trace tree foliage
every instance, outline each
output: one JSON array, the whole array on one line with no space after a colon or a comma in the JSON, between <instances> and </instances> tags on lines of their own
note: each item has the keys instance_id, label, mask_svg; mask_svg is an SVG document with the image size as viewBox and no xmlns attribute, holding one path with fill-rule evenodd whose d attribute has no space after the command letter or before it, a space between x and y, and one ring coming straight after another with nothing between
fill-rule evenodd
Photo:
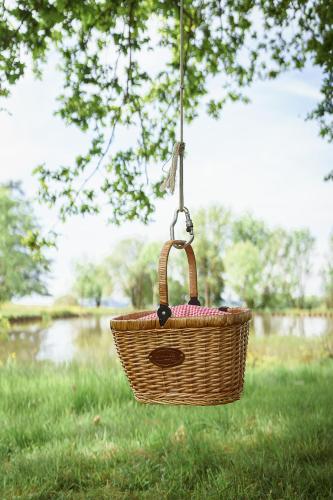
<instances>
[{"instance_id":1,"label":"tree foliage","mask_svg":"<svg viewBox=\"0 0 333 500\"><path fill-rule=\"evenodd\" d=\"M77 262L75 266L75 272L74 291L80 299L92 299L98 308L101 304L102 298L111 294L112 290L112 280L111 276L108 272L108 270L104 263L96 264L89 262Z\"/></svg>"},{"instance_id":2,"label":"tree foliage","mask_svg":"<svg viewBox=\"0 0 333 500\"><path fill-rule=\"evenodd\" d=\"M264 221L260 220L249 214L245 214L235 218L232 227L232 236L233 245L228 249L226 263L226 280L237 293L239 297L251 307L273 308L284 307L303 307L305 298L307 282L311 271L311 259L315 241L308 229L292 230L288 231L282 227L270 228Z\"/></svg>"},{"instance_id":3,"label":"tree foliage","mask_svg":"<svg viewBox=\"0 0 333 500\"><path fill-rule=\"evenodd\" d=\"M225 260L226 264L228 285L246 305L252 308L256 307L260 302L260 294L259 287L262 283L261 279L262 271L262 262L260 258L260 250L249 240L237 242L227 250Z\"/></svg>"},{"instance_id":4,"label":"tree foliage","mask_svg":"<svg viewBox=\"0 0 333 500\"><path fill-rule=\"evenodd\" d=\"M194 221L196 229L196 239L195 243L198 277L201 287L201 301L207 306L220 305L225 283L223 275L224 270L223 257L228 240L230 231L230 221L231 217L230 212L219 206L212 206L207 209L201 209L195 214Z\"/></svg>"},{"instance_id":5,"label":"tree foliage","mask_svg":"<svg viewBox=\"0 0 333 500\"><path fill-rule=\"evenodd\" d=\"M158 242L153 242L145 243L141 238L133 238L120 241L106 261L109 269L119 286L119 291L123 293L129 300L132 306L137 309L141 309L153 306L156 308L159 302L158 287L158 261L162 243ZM188 295L188 275L187 266L183 252L174 251L169 260L168 269L168 288L170 304L176 304L183 303L189 300Z\"/></svg>"},{"instance_id":6,"label":"tree foliage","mask_svg":"<svg viewBox=\"0 0 333 500\"><path fill-rule=\"evenodd\" d=\"M312 268L312 260L315 239L307 229L286 230L280 227L271 228L263 221L248 213L236 215L220 206L214 205L205 209L199 209L193 217L198 230L194 243L197 266L200 302L207 306L219 306L232 296L252 308L261 308L276 309L290 307L305 308L308 304L307 287ZM109 270L123 293L130 301L133 307L139 309L158 304L158 277L157 270L159 254L162 244L158 242L145 243L142 239L132 238L119 242L112 254L107 260ZM184 251L173 250L169 258L168 269L169 300L172 305L185 303L189 300L188 287L188 265ZM329 268L324 275L329 279Z\"/></svg>"},{"instance_id":7,"label":"tree foliage","mask_svg":"<svg viewBox=\"0 0 333 500\"><path fill-rule=\"evenodd\" d=\"M111 256L107 260L107 265L117 280L120 285L120 289L129 300L134 308L141 309L152 304L155 293L155 288L157 281L157 264L158 252L156 244L149 245L145 245L142 240L133 238L120 241L116 246Z\"/></svg>"},{"instance_id":8,"label":"tree foliage","mask_svg":"<svg viewBox=\"0 0 333 500\"><path fill-rule=\"evenodd\" d=\"M41 76L51 51L57 55L63 80L63 90L56 113L67 123L91 134L92 140L88 150L79 154L74 165L65 165L51 171L45 164L35 169L40 181L40 193L45 202L58 206L62 217L75 213L97 212L106 201L112 206L112 223L135 218L147 221L154 209L154 198L162 196L159 180L146 181L153 167L168 159L174 142L178 107L179 17L177 1L172 0L102 0L98 2L90 0L2 0L0 7L0 96L6 97L31 63L37 76ZM185 94L186 120L190 123L196 116L200 105L204 105L211 116L218 119L227 101L247 100L244 90L256 80L276 78L283 70L302 69L309 61L322 71L321 100L309 116L319 122L321 135L329 140L333 139L332 111L333 93L333 0L185 0ZM142 56L154 50L161 51L161 64L152 70L144 66ZM114 150L114 136L123 128L132 139L120 150ZM211 95L209 85L212 79L216 80L219 91ZM89 180L98 170L101 175L92 188Z\"/></svg>"},{"instance_id":9,"label":"tree foliage","mask_svg":"<svg viewBox=\"0 0 333 500\"><path fill-rule=\"evenodd\" d=\"M333 230L330 235L329 244L329 251L326 260L324 268L322 274L323 279L324 291L325 301L328 308L333 308Z\"/></svg>"},{"instance_id":10,"label":"tree foliage","mask_svg":"<svg viewBox=\"0 0 333 500\"><path fill-rule=\"evenodd\" d=\"M21 297L32 293L47 294L45 279L48 273L50 261L43 253L38 243L39 239L39 227L36 220L31 203L24 196L19 184L0 184L0 303L10 300L15 297Z\"/></svg>"}]
</instances>

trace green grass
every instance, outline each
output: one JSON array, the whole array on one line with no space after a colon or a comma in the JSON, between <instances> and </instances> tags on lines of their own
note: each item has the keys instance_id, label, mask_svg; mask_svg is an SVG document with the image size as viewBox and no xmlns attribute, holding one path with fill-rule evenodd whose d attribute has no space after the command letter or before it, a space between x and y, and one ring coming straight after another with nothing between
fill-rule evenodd
<instances>
[{"instance_id":1,"label":"green grass","mask_svg":"<svg viewBox=\"0 0 333 500\"><path fill-rule=\"evenodd\" d=\"M90 316L109 315L122 314L126 309L120 309L101 307L91 307L69 306L38 306L9 304L0 305L0 319L2 318L12 323L24 321L35 320L70 318L84 316Z\"/></svg>"},{"instance_id":2,"label":"green grass","mask_svg":"<svg viewBox=\"0 0 333 500\"><path fill-rule=\"evenodd\" d=\"M18 366L13 359L0 368L0 498L5 499L189 499L320 499L333 497L333 397L333 361L327 358L320 361L300 364L248 367L245 394L240 402L220 407L179 407L137 404L134 400L118 362L110 360L107 364L55 367L47 364Z\"/></svg>"}]
</instances>

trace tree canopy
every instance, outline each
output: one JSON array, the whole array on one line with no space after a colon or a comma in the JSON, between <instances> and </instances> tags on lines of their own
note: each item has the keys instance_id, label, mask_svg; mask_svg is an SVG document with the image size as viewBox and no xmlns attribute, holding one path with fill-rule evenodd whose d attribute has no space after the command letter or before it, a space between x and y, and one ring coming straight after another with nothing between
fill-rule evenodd
<instances>
[{"instance_id":1,"label":"tree canopy","mask_svg":"<svg viewBox=\"0 0 333 500\"><path fill-rule=\"evenodd\" d=\"M133 307L140 309L152 304L156 297L157 272L156 263L158 255L158 245L155 243L145 245L141 239L132 238L120 241L116 246L111 256L106 259L106 263L115 278L118 282L123 293L130 301Z\"/></svg>"},{"instance_id":2,"label":"tree canopy","mask_svg":"<svg viewBox=\"0 0 333 500\"><path fill-rule=\"evenodd\" d=\"M48 272L50 263L43 253L40 247L33 244L38 235L39 228L30 203L25 197L18 184L0 185L0 303L7 301L15 297L21 297L32 293L47 294L47 289L45 283L45 278Z\"/></svg>"},{"instance_id":3,"label":"tree canopy","mask_svg":"<svg viewBox=\"0 0 333 500\"><path fill-rule=\"evenodd\" d=\"M112 292L112 279L108 270L103 263L95 264L92 262L77 262L75 265L75 270L74 291L79 298L93 300L97 308L100 307L103 298Z\"/></svg>"},{"instance_id":4,"label":"tree canopy","mask_svg":"<svg viewBox=\"0 0 333 500\"><path fill-rule=\"evenodd\" d=\"M36 75L40 76L51 52L56 54L63 80L63 89L56 112L64 121L90 133L92 140L88 150L79 153L74 164L65 165L53 170L44 165L37 166L41 198L49 204L57 206L63 219L70 214L98 212L107 201L112 207L111 221L115 223L134 218L147 221L154 209L154 198L163 196L160 187L162 181L152 174L153 165L160 165L169 158L174 140L178 110L179 8L176 0L100 0L14 0L0 3L0 96L5 97L31 64ZM276 78L280 73L289 69L301 70L309 62L321 69L321 100L308 116L318 121L321 135L332 142L333 136L332 108L333 96L333 0L185 0L185 118L189 123L197 116L199 105L204 105L209 115L217 119L228 101L247 100L245 89L255 81ZM148 54L154 50L161 51L161 64L153 70L143 64L142 53ZM114 149L114 137L122 129L131 130L128 146ZM214 78L220 91L211 96L210 83ZM92 187L90 180L98 170L100 174ZM333 171L326 177L333 179Z\"/></svg>"}]
</instances>

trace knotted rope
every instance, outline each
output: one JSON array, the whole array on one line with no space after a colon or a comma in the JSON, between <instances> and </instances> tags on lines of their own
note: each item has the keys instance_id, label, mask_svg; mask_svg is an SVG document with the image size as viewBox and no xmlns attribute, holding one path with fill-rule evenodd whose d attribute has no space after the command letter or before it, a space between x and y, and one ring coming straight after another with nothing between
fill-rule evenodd
<instances>
[{"instance_id":1,"label":"knotted rope","mask_svg":"<svg viewBox=\"0 0 333 500\"><path fill-rule=\"evenodd\" d=\"M176 181L176 177L178 166L178 158L183 157L185 148L185 142L176 142L173 149L171 164L170 168L166 177L161 186L161 190L168 191L172 194L174 194Z\"/></svg>"}]
</instances>

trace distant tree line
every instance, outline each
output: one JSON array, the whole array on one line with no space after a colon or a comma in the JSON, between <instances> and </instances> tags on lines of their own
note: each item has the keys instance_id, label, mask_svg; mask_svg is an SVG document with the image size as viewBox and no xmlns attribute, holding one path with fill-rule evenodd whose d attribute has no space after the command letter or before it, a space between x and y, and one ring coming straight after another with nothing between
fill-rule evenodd
<instances>
[{"instance_id":1,"label":"distant tree line","mask_svg":"<svg viewBox=\"0 0 333 500\"><path fill-rule=\"evenodd\" d=\"M318 305L321 299L306 297L307 286L311 273L315 241L308 229L287 230L281 227L271 228L263 221L250 214L237 215L218 205L197 211L194 218L196 233L194 245L197 261L200 299L202 303L209 306L219 305L230 296L253 308L279 308L294 307L303 308ZM79 298L93 299L98 306L102 298L108 296L117 289L127 298L133 307L140 309L158 303L157 272L157 264L162 242L147 242L138 238L120 240L110 256L100 263L77 263L75 270L75 281L74 290ZM171 303L184 303L187 297L187 264L184 252L174 251L170 259L169 278L169 292ZM333 307L333 233L331 235L329 254L322 272L324 299L328 307Z\"/></svg>"},{"instance_id":2,"label":"distant tree line","mask_svg":"<svg viewBox=\"0 0 333 500\"><path fill-rule=\"evenodd\" d=\"M314 255L315 240L308 229L287 230L281 227L271 228L263 221L250 214L236 215L223 207L215 205L198 211L194 218L196 233L194 245L197 261L199 288L201 303L209 306L221 304L226 299L233 298L253 308L311 307L319 304L319 298L309 300L306 293ZM46 282L50 271L50 260L47 256L46 243L40 238L40 229L31 204L25 197L19 183L0 184L0 303L31 294L47 294ZM147 242L139 238L130 238L119 241L110 256L97 263L87 261L75 263L73 292L78 299L88 299L100 307L103 298L109 297L118 290L126 297L134 308L142 308L158 303L157 264L162 242ZM188 297L187 282L187 264L184 252L174 251L170 259L169 274L169 293L171 303L184 303ZM321 271L323 287L323 298L327 307L333 307L333 231L330 237L328 253Z\"/></svg>"}]
</instances>

